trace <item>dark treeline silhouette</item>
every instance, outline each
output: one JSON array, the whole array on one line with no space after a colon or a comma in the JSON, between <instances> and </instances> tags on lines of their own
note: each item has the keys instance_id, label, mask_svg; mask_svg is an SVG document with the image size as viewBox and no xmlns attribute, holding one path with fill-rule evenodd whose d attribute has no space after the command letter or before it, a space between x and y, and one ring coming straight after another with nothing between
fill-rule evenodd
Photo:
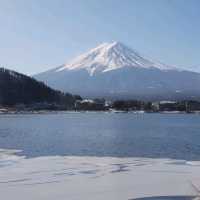
<instances>
[{"instance_id":1,"label":"dark treeline silhouette","mask_svg":"<svg viewBox=\"0 0 200 200\"><path fill-rule=\"evenodd\" d=\"M17 72L9 70L4 68L0 68L0 105L7 106L13 106L17 104L23 104L28 105L36 103L53 103L61 105L64 105L69 108L73 108L75 100L77 99L81 99L81 97L79 96L74 96L68 93L63 93L59 91L54 90L44 84L44 83L36 81L35 79Z\"/></svg>"},{"instance_id":2,"label":"dark treeline silhouette","mask_svg":"<svg viewBox=\"0 0 200 200\"><path fill-rule=\"evenodd\" d=\"M189 100L179 101L167 101L151 102L147 102L135 100L116 100L118 101L114 101L111 106L113 109L120 110L128 111L141 110L153 112L166 111L186 111L184 112L199 111L200 109L200 102L198 101Z\"/></svg>"},{"instance_id":3,"label":"dark treeline silhouette","mask_svg":"<svg viewBox=\"0 0 200 200\"><path fill-rule=\"evenodd\" d=\"M126 111L131 110L151 110L152 108L152 103L150 102L145 102L137 100L116 100L118 101L114 101L112 105L112 109L113 108L117 110L128 110Z\"/></svg>"}]
</instances>

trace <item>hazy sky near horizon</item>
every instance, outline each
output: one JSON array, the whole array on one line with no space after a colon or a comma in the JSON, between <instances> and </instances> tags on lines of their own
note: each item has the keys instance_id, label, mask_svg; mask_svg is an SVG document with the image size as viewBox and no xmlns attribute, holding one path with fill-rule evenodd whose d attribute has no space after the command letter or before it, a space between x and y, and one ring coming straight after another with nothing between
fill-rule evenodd
<instances>
[{"instance_id":1,"label":"hazy sky near horizon","mask_svg":"<svg viewBox=\"0 0 200 200\"><path fill-rule=\"evenodd\" d=\"M21 72L29 74L33 74L44 71L48 69L56 67L68 61L72 58L94 47L103 42L120 41L125 44L150 58L160 61L166 64L181 67L188 69L195 69L200 71L200 4L200 0L190 0L188 1L180 0L82 0L18 0L0 0L0 22L1 26L0 41L0 65Z\"/></svg>"}]
</instances>

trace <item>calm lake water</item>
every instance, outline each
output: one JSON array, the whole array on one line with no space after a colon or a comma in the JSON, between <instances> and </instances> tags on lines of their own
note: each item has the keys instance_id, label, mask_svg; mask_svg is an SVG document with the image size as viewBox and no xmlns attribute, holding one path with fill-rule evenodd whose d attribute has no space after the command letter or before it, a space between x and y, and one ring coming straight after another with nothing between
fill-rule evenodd
<instances>
[{"instance_id":1,"label":"calm lake water","mask_svg":"<svg viewBox=\"0 0 200 200\"><path fill-rule=\"evenodd\" d=\"M31 157L55 155L99 156L132 157L167 158L191 160L200 160L200 115L186 114L142 114L120 113L58 113L60 114L8 115L0 115L0 148L13 149L17 149L22 150L21 154Z\"/></svg>"}]
</instances>

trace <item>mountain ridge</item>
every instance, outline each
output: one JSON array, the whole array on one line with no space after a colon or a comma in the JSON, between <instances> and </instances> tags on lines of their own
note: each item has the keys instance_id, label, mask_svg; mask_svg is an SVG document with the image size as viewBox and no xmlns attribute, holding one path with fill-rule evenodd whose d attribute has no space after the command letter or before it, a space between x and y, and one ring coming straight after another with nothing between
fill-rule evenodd
<instances>
[{"instance_id":1,"label":"mountain ridge","mask_svg":"<svg viewBox=\"0 0 200 200\"><path fill-rule=\"evenodd\" d=\"M184 70L147 59L142 56L137 52L118 42L113 42L111 43L104 43L75 58L70 62L61 66L35 76L36 79L43 81L52 87L61 90L79 94L84 97L121 97L146 99L157 99L192 98L200 98L200 89L193 86L200 85L200 74L190 71Z\"/></svg>"}]
</instances>

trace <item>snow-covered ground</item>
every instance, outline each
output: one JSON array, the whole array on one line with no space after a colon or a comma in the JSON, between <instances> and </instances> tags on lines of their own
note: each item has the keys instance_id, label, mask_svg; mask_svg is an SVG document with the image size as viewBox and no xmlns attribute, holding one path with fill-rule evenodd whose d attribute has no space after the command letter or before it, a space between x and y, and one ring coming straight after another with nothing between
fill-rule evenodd
<instances>
[{"instance_id":1,"label":"snow-covered ground","mask_svg":"<svg viewBox=\"0 0 200 200\"><path fill-rule=\"evenodd\" d=\"M198 195L198 190L200 187L200 161L196 161L190 162L178 160L164 159L136 158L91 157L59 156L41 157L26 159L25 157L15 155L13 150L0 150L0 199L5 200L11 200L15 199L20 200L87 200L93 199L96 200L119 200L158 196L175 196L179 195L194 196Z\"/></svg>"}]
</instances>

